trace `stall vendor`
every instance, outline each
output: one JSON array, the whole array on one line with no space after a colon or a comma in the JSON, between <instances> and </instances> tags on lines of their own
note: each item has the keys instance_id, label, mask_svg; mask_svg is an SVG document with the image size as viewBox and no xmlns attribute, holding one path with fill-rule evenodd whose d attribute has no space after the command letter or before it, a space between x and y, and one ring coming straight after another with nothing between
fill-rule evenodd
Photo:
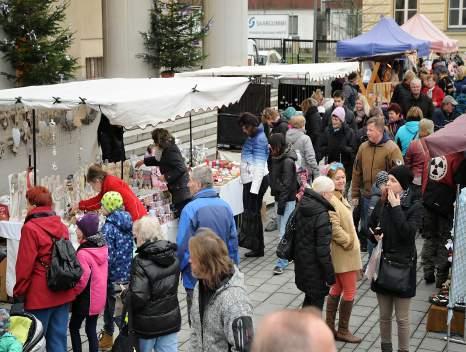
<instances>
[{"instance_id":1,"label":"stall vendor","mask_svg":"<svg viewBox=\"0 0 466 352\"><path fill-rule=\"evenodd\" d=\"M95 192L99 192L97 196L89 199L80 201L78 207L80 210L87 211L93 211L101 208L101 200L104 194L110 191L114 191L120 193L123 199L123 203L126 211L131 215L133 222L148 214L144 206L131 189L124 181L117 177L108 174L102 169L100 165L95 164L90 166L87 173L86 179Z\"/></svg>"},{"instance_id":2,"label":"stall vendor","mask_svg":"<svg viewBox=\"0 0 466 352\"><path fill-rule=\"evenodd\" d=\"M160 128L153 129L152 136L155 146L155 156L147 156L142 160L138 161L135 166L139 167L143 165L150 166L158 166L167 184L168 189L172 196L172 201L176 210L177 218L185 205L190 201L191 197L188 185L189 179L189 175L187 167L183 157L173 137L168 130Z\"/></svg>"}]
</instances>

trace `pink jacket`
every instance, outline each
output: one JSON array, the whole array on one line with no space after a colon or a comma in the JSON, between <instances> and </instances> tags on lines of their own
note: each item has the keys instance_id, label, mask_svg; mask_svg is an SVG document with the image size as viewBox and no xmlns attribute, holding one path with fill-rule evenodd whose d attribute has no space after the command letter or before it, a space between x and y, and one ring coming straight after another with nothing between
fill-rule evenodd
<instances>
[{"instance_id":1,"label":"pink jacket","mask_svg":"<svg viewBox=\"0 0 466 352\"><path fill-rule=\"evenodd\" d=\"M77 251L77 258L83 270L83 273L79 282L75 287L75 292L78 296L75 302L81 311L85 308L89 315L96 315L103 312L105 305L107 289L108 263L108 247L105 245L101 247L87 246L84 242ZM88 285L89 279L90 281L90 285Z\"/></svg>"}]
</instances>

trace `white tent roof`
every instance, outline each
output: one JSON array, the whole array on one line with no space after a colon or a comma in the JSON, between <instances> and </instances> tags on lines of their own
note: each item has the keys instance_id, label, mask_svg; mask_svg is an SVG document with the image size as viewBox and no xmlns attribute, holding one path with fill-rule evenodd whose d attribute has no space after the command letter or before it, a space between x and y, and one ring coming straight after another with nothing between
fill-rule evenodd
<instances>
[{"instance_id":1,"label":"white tent roof","mask_svg":"<svg viewBox=\"0 0 466 352\"><path fill-rule=\"evenodd\" d=\"M34 108L51 108L70 109L76 107L84 97L86 104L95 109L100 109L109 119L112 124L119 125L129 128L137 126L144 127L173 119L177 116L185 116L186 112L211 109L239 101L249 83L247 78L240 77L216 78L197 77L195 78L165 78L143 79L107 79L87 81L82 81L42 86L37 86L0 90L0 105L14 105L17 101L16 97L21 97L21 102L26 106ZM59 103L55 99L59 97Z\"/></svg>"},{"instance_id":2,"label":"white tent roof","mask_svg":"<svg viewBox=\"0 0 466 352\"><path fill-rule=\"evenodd\" d=\"M207 69L189 72L177 73L175 77L201 77L224 76L274 76L286 78L307 78L311 81L322 81L342 77L352 72L359 70L359 62L335 62L333 63L303 64L283 64L259 66L227 66L216 68Z\"/></svg>"}]
</instances>

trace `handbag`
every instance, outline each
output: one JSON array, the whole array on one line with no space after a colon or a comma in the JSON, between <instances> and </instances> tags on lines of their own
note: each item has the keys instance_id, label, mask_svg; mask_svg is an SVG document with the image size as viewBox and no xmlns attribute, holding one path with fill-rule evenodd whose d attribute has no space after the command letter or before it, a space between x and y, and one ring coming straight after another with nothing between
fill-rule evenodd
<instances>
[{"instance_id":1,"label":"handbag","mask_svg":"<svg viewBox=\"0 0 466 352\"><path fill-rule=\"evenodd\" d=\"M290 215L286 224L285 231L283 236L278 243L276 253L279 258L289 260L289 261L294 260L294 247L297 228L296 227L296 216L298 207L297 205Z\"/></svg>"},{"instance_id":2,"label":"handbag","mask_svg":"<svg viewBox=\"0 0 466 352\"><path fill-rule=\"evenodd\" d=\"M412 274L415 269L415 256L411 257L404 261L392 258L389 256L382 253L378 275L376 281L377 285L382 288L395 294L406 294L412 289L411 278Z\"/></svg>"}]
</instances>

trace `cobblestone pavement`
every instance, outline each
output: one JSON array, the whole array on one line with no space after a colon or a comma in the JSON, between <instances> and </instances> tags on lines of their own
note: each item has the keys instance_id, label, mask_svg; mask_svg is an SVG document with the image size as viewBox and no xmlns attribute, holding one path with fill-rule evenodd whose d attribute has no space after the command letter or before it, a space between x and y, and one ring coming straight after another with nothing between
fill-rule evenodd
<instances>
[{"instance_id":1,"label":"cobblestone pavement","mask_svg":"<svg viewBox=\"0 0 466 352\"><path fill-rule=\"evenodd\" d=\"M282 275L274 276L272 272L276 259L275 251L278 240L278 232L265 232L265 256L261 258L244 258L244 249L241 249L241 261L240 268L245 274L247 289L254 307L255 318L254 316L255 327L257 327L264 315L271 312L283 309L292 309L301 307L304 296L295 286L293 264L288 267ZM369 283L365 280L358 283L358 290L355 305L350 323L351 330L354 334L363 338L361 344L345 344L337 341L338 351L380 351L380 338L378 320L379 316L376 297L370 289ZM427 312L429 307L428 298L435 289L433 285L426 286L422 278L422 269L418 267L417 295L413 298L410 309L411 341L411 351L423 352L434 351L447 351L446 343L443 338L445 334L427 333L426 328ZM186 301L184 290L180 285L179 295L182 312L182 329L179 334L179 351L187 351L190 333L187 321ZM457 352L466 352L466 346L451 343L448 351ZM83 327L82 331L83 345L83 351L89 351ZM397 347L396 330L396 324L393 323L394 347ZM423 240L419 238L417 242L418 252L420 252ZM98 330L103 326L103 320L99 319ZM363 262L367 261L367 253L363 253ZM69 349L71 352L71 346L69 342Z\"/></svg>"}]
</instances>

